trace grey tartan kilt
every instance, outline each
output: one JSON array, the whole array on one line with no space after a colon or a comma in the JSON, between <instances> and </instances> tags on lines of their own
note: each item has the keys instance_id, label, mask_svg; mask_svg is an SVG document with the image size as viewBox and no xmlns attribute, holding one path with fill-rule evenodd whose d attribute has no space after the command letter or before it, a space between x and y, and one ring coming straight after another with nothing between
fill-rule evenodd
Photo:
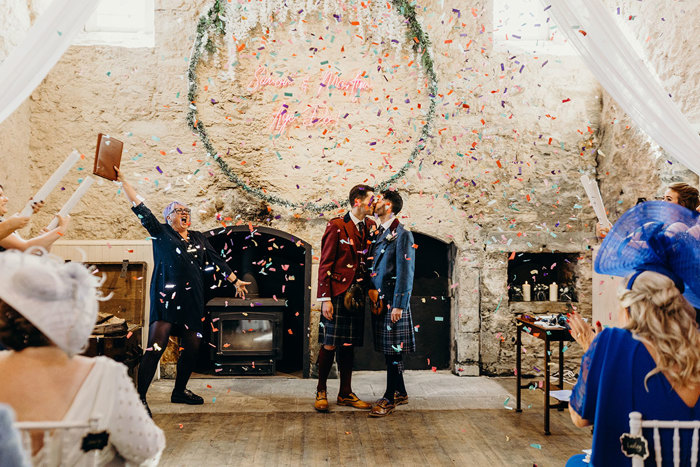
<instances>
[{"instance_id":1,"label":"grey tartan kilt","mask_svg":"<svg viewBox=\"0 0 700 467\"><path fill-rule=\"evenodd\" d=\"M357 312L352 312L346 309L344 305L344 293L332 298L333 308L334 309L333 320L328 320L322 314L319 325L319 340L320 345L339 346L346 344L351 344L355 346L363 346L364 336L365 311Z\"/></svg>"},{"instance_id":2,"label":"grey tartan kilt","mask_svg":"<svg viewBox=\"0 0 700 467\"><path fill-rule=\"evenodd\" d=\"M410 306L403 311L401 319L395 323L391 323L391 308L380 316L372 315L372 321L374 341L374 347L376 351L386 354L406 353L415 351L415 335Z\"/></svg>"}]
</instances>

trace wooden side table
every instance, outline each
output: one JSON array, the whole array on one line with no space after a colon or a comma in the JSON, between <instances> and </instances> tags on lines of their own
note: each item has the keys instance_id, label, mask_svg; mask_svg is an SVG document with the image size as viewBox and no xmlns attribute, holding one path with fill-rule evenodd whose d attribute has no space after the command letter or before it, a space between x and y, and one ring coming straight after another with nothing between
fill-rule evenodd
<instances>
[{"instance_id":1,"label":"wooden side table","mask_svg":"<svg viewBox=\"0 0 700 467\"><path fill-rule=\"evenodd\" d=\"M564 353L563 346L565 341L574 341L573 337L568 329L560 328L551 328L535 325L533 320L526 316L516 317L517 336L516 334L516 378L517 382L516 397L516 412L521 412L521 353L522 349L521 336L523 328L527 328L526 332L544 341L545 350L544 355L544 370L545 374L544 391L544 435L550 435L550 372L549 368L550 356L550 342L559 342L559 383L558 388L563 390L563 379ZM555 407L559 409L568 406L568 403L559 403Z\"/></svg>"}]
</instances>

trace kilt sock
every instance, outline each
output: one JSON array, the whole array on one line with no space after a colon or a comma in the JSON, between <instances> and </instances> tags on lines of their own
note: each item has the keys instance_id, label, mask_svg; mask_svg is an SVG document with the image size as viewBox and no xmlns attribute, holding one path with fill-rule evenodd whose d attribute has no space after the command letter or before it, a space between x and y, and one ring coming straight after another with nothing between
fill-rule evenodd
<instances>
[{"instance_id":1,"label":"kilt sock","mask_svg":"<svg viewBox=\"0 0 700 467\"><path fill-rule=\"evenodd\" d=\"M397 354L385 354L385 360L387 368L387 381L386 390L383 397L393 404L395 391L398 391L399 379L403 385L402 376L399 372L399 363L402 359L402 355L399 353Z\"/></svg>"},{"instance_id":2,"label":"kilt sock","mask_svg":"<svg viewBox=\"0 0 700 467\"><path fill-rule=\"evenodd\" d=\"M402 353L399 353L394 357L396 361L397 373L397 381L395 390L402 395L406 395L407 393L404 382L404 377L403 373L404 367L402 359Z\"/></svg>"},{"instance_id":3,"label":"kilt sock","mask_svg":"<svg viewBox=\"0 0 700 467\"><path fill-rule=\"evenodd\" d=\"M318 378L317 391L327 391L327 381L330 371L332 367L335 354L335 350L328 350L323 346L321 346L318 357Z\"/></svg>"},{"instance_id":4,"label":"kilt sock","mask_svg":"<svg viewBox=\"0 0 700 467\"><path fill-rule=\"evenodd\" d=\"M354 347L351 345L347 346L343 345L336 348L338 368L340 375L340 384L339 395L346 396L352 392L352 386L351 382L354 356Z\"/></svg>"}]
</instances>

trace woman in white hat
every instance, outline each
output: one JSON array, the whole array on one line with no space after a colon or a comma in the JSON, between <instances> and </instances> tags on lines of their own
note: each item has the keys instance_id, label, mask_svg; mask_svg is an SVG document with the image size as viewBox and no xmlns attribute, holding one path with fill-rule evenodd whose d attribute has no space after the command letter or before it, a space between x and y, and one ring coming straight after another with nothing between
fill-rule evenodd
<instances>
[{"instance_id":1,"label":"woman in white hat","mask_svg":"<svg viewBox=\"0 0 700 467\"><path fill-rule=\"evenodd\" d=\"M0 391L0 402L10 405L16 413L18 421L59 421L84 423L93 418L98 419L98 430L104 442L100 452L98 465L103 465L117 458L138 464L156 463L165 445L164 433L154 424L141 403L124 365L105 357L88 358L76 355L86 347L97 317L99 281L82 265L63 261L47 255L37 256L30 252L8 251L0 253L0 342L12 351L0 352L0 374L4 376ZM93 453L81 450L81 441L88 433L72 430L60 440L52 437L46 445L40 432L33 440L33 463L41 465L92 465Z\"/></svg>"}]
</instances>

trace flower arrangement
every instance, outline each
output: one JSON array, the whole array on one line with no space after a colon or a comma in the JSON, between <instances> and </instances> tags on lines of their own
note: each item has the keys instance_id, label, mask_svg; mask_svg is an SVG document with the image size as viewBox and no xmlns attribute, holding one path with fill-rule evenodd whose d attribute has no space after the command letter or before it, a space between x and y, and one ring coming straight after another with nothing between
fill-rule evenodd
<instances>
[{"instance_id":1,"label":"flower arrangement","mask_svg":"<svg viewBox=\"0 0 700 467\"><path fill-rule=\"evenodd\" d=\"M522 287L520 286L512 285L509 287L510 295L510 300L513 301L524 301Z\"/></svg>"},{"instance_id":2,"label":"flower arrangement","mask_svg":"<svg viewBox=\"0 0 700 467\"><path fill-rule=\"evenodd\" d=\"M547 301L549 297L549 286L544 284L535 284L533 289L534 295L534 301Z\"/></svg>"},{"instance_id":3,"label":"flower arrangement","mask_svg":"<svg viewBox=\"0 0 700 467\"><path fill-rule=\"evenodd\" d=\"M569 284L565 284L560 288L559 293L559 301L570 302L576 301L576 296L574 287L571 283Z\"/></svg>"}]
</instances>

